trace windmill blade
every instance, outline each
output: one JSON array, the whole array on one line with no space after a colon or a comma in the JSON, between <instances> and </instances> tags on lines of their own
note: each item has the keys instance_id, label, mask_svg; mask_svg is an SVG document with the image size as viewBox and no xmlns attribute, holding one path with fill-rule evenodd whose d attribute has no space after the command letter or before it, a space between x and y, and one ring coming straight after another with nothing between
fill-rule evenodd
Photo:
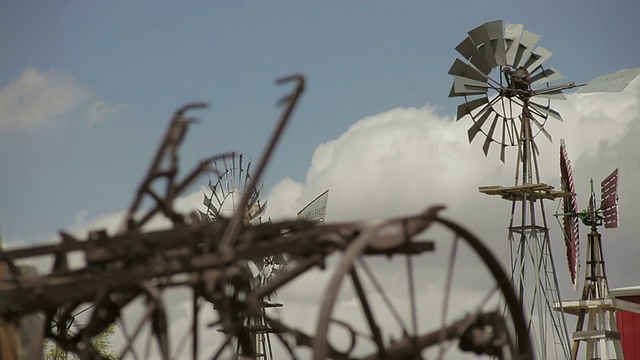
<instances>
[{"instance_id":1,"label":"windmill blade","mask_svg":"<svg viewBox=\"0 0 640 360\"><path fill-rule=\"evenodd\" d=\"M457 120L459 120L468 114L471 114L472 111L483 105L488 103L489 102L487 98L488 97L482 97L462 104L458 106L457 111Z\"/></svg>"},{"instance_id":2,"label":"windmill blade","mask_svg":"<svg viewBox=\"0 0 640 360\"><path fill-rule=\"evenodd\" d=\"M225 172L227 172L229 168L228 169L227 160L228 156L224 155L223 154L222 160L224 167Z\"/></svg>"},{"instance_id":3,"label":"windmill blade","mask_svg":"<svg viewBox=\"0 0 640 360\"><path fill-rule=\"evenodd\" d=\"M542 47L538 46L535 51L532 52L530 57L528 61L523 65L527 70L530 73L534 72L541 64L553 55L552 52Z\"/></svg>"},{"instance_id":4,"label":"windmill blade","mask_svg":"<svg viewBox=\"0 0 640 360\"><path fill-rule=\"evenodd\" d=\"M230 159L232 160L231 177L233 180L234 184L236 184L236 179L238 179L238 181L237 185L234 185L239 188L240 188L240 174L236 175L237 168L235 163L236 159L236 157L234 156Z\"/></svg>"},{"instance_id":5,"label":"windmill blade","mask_svg":"<svg viewBox=\"0 0 640 360\"><path fill-rule=\"evenodd\" d=\"M207 208L211 207L212 203L212 199L211 197L207 197L206 194L204 196L203 205Z\"/></svg>"},{"instance_id":6,"label":"windmill blade","mask_svg":"<svg viewBox=\"0 0 640 360\"><path fill-rule=\"evenodd\" d=\"M506 65L506 46L504 37L503 32L503 25L502 20L495 20L497 21L489 22L485 23L485 29L491 42L491 45L495 63L502 66Z\"/></svg>"},{"instance_id":7,"label":"windmill blade","mask_svg":"<svg viewBox=\"0 0 640 360\"><path fill-rule=\"evenodd\" d=\"M457 97L473 95L483 95L486 93L482 92L478 92L477 94L466 94L456 93L454 88L454 84L452 84L448 97Z\"/></svg>"},{"instance_id":8,"label":"windmill blade","mask_svg":"<svg viewBox=\"0 0 640 360\"><path fill-rule=\"evenodd\" d=\"M218 218L219 214L218 210L212 200L214 196L208 197L205 194L204 197L203 204L207 209L207 210L211 212L216 218L217 216Z\"/></svg>"},{"instance_id":9,"label":"windmill blade","mask_svg":"<svg viewBox=\"0 0 640 360\"><path fill-rule=\"evenodd\" d=\"M496 66L495 61L490 44L490 40L487 33L485 29L485 23L473 29L468 32L470 38L477 47L479 52L484 58L487 65L492 68Z\"/></svg>"},{"instance_id":10,"label":"windmill blade","mask_svg":"<svg viewBox=\"0 0 640 360\"><path fill-rule=\"evenodd\" d=\"M253 278L257 278L260 274L260 271L257 266L252 260L248 260L247 263L248 266L250 271Z\"/></svg>"},{"instance_id":11,"label":"windmill blade","mask_svg":"<svg viewBox=\"0 0 640 360\"><path fill-rule=\"evenodd\" d=\"M252 221L261 217L265 212L267 208L267 202L264 202L266 203L260 205L258 202L258 205L254 206L250 209L248 210L250 211L255 208L255 213L250 213L250 220Z\"/></svg>"},{"instance_id":12,"label":"windmill blade","mask_svg":"<svg viewBox=\"0 0 640 360\"><path fill-rule=\"evenodd\" d=\"M531 76L530 80L532 85L535 84L542 82L549 82L557 80L564 78L563 77L556 69L552 68L548 69L546 69L543 71L535 75Z\"/></svg>"},{"instance_id":13,"label":"windmill blade","mask_svg":"<svg viewBox=\"0 0 640 360\"><path fill-rule=\"evenodd\" d=\"M605 228L618 228L618 189L619 169L617 168L601 182L601 207L603 214Z\"/></svg>"},{"instance_id":14,"label":"windmill blade","mask_svg":"<svg viewBox=\"0 0 640 360\"><path fill-rule=\"evenodd\" d=\"M521 24L507 24L505 30L505 37L507 46L506 57L506 63L513 65L515 62L520 43L520 39L524 26Z\"/></svg>"},{"instance_id":15,"label":"windmill blade","mask_svg":"<svg viewBox=\"0 0 640 360\"><path fill-rule=\"evenodd\" d=\"M612 74L601 76L592 80L577 93L612 92L621 92L636 78L640 75L640 67L635 69L633 69L617 72Z\"/></svg>"},{"instance_id":16,"label":"windmill blade","mask_svg":"<svg viewBox=\"0 0 640 360\"><path fill-rule=\"evenodd\" d=\"M486 121L488 117L493 111L493 110L490 106L470 128L469 127L468 133L469 143L471 143Z\"/></svg>"},{"instance_id":17,"label":"windmill blade","mask_svg":"<svg viewBox=\"0 0 640 360\"><path fill-rule=\"evenodd\" d=\"M560 113L550 108L550 106L546 106L539 104L536 103L532 101L529 101L529 106L530 104L531 108L543 114L545 114L552 117L557 119L558 120L563 121L562 117L561 117Z\"/></svg>"},{"instance_id":18,"label":"windmill blade","mask_svg":"<svg viewBox=\"0 0 640 360\"><path fill-rule=\"evenodd\" d=\"M479 52L483 55L487 65L492 68L499 64L496 60L496 54L492 45L492 36L494 38L498 37L502 40L502 20L492 22L488 22L477 27L468 32L470 38L477 47Z\"/></svg>"},{"instance_id":19,"label":"windmill blade","mask_svg":"<svg viewBox=\"0 0 640 360\"><path fill-rule=\"evenodd\" d=\"M250 160L247 164L246 172L245 175L245 179L243 187L245 190L247 187L251 182L251 174L250 170L251 166L251 162Z\"/></svg>"},{"instance_id":20,"label":"windmill blade","mask_svg":"<svg viewBox=\"0 0 640 360\"><path fill-rule=\"evenodd\" d=\"M553 142L551 136L541 123L534 117L533 116L529 116L530 119L536 126L545 136L550 142Z\"/></svg>"},{"instance_id":21,"label":"windmill blade","mask_svg":"<svg viewBox=\"0 0 640 360\"><path fill-rule=\"evenodd\" d=\"M564 213L563 220L563 225L568 265L574 290L577 286L577 280L579 272L580 263L579 258L580 253L579 244L579 223L577 215L579 210L578 209L577 198L571 165L567 153L565 141L561 138L560 155L561 189L571 194L567 197L563 199L563 209Z\"/></svg>"},{"instance_id":22,"label":"windmill blade","mask_svg":"<svg viewBox=\"0 0 640 360\"><path fill-rule=\"evenodd\" d=\"M453 83L449 95L449 97L459 97L464 96L464 97L468 96L481 95L486 95L487 91L488 90L480 90L476 91L474 90L466 91L462 93L456 92L455 87L455 83Z\"/></svg>"},{"instance_id":23,"label":"windmill blade","mask_svg":"<svg viewBox=\"0 0 640 360\"><path fill-rule=\"evenodd\" d=\"M478 81L454 75L454 90L456 93L468 95L485 94L487 93L489 85L485 82Z\"/></svg>"},{"instance_id":24,"label":"windmill blade","mask_svg":"<svg viewBox=\"0 0 640 360\"><path fill-rule=\"evenodd\" d=\"M242 185L242 180L243 176L242 174L244 171L243 164L243 153L240 153L239 156L239 183L240 181L239 187L240 185L242 189L246 189L246 182L245 180L245 185ZM246 174L245 175L246 177Z\"/></svg>"},{"instance_id":25,"label":"windmill blade","mask_svg":"<svg viewBox=\"0 0 640 360\"><path fill-rule=\"evenodd\" d=\"M479 70L470 64L464 62L459 59L455 59L455 60L448 72L448 74L452 75L456 75L462 77L482 82L486 82L488 77Z\"/></svg>"},{"instance_id":26,"label":"windmill blade","mask_svg":"<svg viewBox=\"0 0 640 360\"><path fill-rule=\"evenodd\" d=\"M487 134L487 136L483 145L483 151L486 157L488 154L489 148L492 141L493 141L492 137L496 127L499 116L497 113L494 118L489 131Z\"/></svg>"},{"instance_id":27,"label":"windmill blade","mask_svg":"<svg viewBox=\"0 0 640 360\"><path fill-rule=\"evenodd\" d=\"M478 50L476 45L470 37L466 37L455 49L464 57L472 63L476 68L480 70L485 74L489 74L492 68L488 65L485 58L482 53Z\"/></svg>"},{"instance_id":28,"label":"windmill blade","mask_svg":"<svg viewBox=\"0 0 640 360\"><path fill-rule=\"evenodd\" d=\"M250 200L247 205L247 209L251 209L255 203L259 201L261 194L264 189L264 184L261 184L260 188L259 189L255 189L254 187Z\"/></svg>"},{"instance_id":29,"label":"windmill blade","mask_svg":"<svg viewBox=\"0 0 640 360\"><path fill-rule=\"evenodd\" d=\"M520 37L520 46L518 50L518 54L516 56L515 63L512 65L515 67L523 66L528 61L531 56L533 49L540 38L540 36L534 33L524 30Z\"/></svg>"}]
</instances>

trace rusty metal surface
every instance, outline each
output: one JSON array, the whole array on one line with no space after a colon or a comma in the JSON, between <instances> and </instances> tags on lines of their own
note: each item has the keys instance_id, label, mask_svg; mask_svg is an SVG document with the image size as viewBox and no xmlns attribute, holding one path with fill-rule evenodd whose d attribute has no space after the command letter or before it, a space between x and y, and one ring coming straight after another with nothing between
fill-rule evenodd
<instances>
[{"instance_id":1,"label":"rusty metal surface","mask_svg":"<svg viewBox=\"0 0 640 360\"><path fill-rule=\"evenodd\" d=\"M59 244L36 246L0 252L0 264L6 267L7 277L0 281L0 319L13 325L28 314L43 313L45 337L82 359L102 358L89 340L123 317L123 308L141 298L145 306L137 327L125 335L126 345L117 356L138 358L132 346L144 324L150 324L150 336L161 359L173 359L166 305L162 295L167 288L186 287L192 291L195 305L200 298L214 306L219 318L215 324L226 339L212 358L223 358L223 348L235 340L246 356L257 356L241 331L244 316L259 315L263 310L262 300L311 269L325 267L327 256L342 253L342 259L324 294L316 333L306 333L268 316L267 321L294 359L293 346L301 346L312 350L315 358L398 358L419 356L424 349L454 339L464 338L467 331L491 328L493 342L479 344L469 337L463 345L479 354L502 357L505 348L512 353L507 358L531 359L532 355L521 307L497 261L477 238L460 226L440 216L441 205L430 208L423 213L374 223L355 222L320 225L303 219L262 224L251 226L242 221L251 192L247 191L232 218L218 217L215 222L203 222L199 214L180 214L174 206L175 199L203 173L212 170L210 165L227 154L206 158L182 178L178 179L179 149L192 120L186 117L186 111L207 107L201 103L185 105L176 112L123 221L120 231L112 236L101 230L92 232L84 239L61 232ZM412 256L435 251L434 243L417 236L428 231L436 223L451 232L455 241L462 238L478 254L495 280L496 288L507 300L509 317L477 309L458 321L444 324L436 331L406 333L391 343L374 330L372 308L368 310L377 349L374 353L358 356L331 346L326 337L328 321L332 321L332 311L338 287L348 277L356 281L354 261L366 256ZM282 79L279 83L295 82L295 89L281 101L285 108L248 187L254 189L304 89L304 77L295 75ZM246 263L285 253L296 260L263 287L253 288ZM16 264L21 261L49 255L54 261L50 272L43 276L26 276ZM169 229L149 232L143 228L155 215L163 215L173 223ZM194 305L191 358L198 358L198 308ZM72 334L67 330L79 310L89 312L86 322ZM80 254L84 261L82 266L70 267L71 254ZM153 185L159 180L165 181L165 191L161 195ZM140 209L145 197L154 201L150 209ZM368 303L366 291L358 292L361 305ZM356 342L356 331L344 322L345 327ZM503 322L511 323L510 332L503 329ZM408 266L409 275L413 276L414 269Z\"/></svg>"}]
</instances>

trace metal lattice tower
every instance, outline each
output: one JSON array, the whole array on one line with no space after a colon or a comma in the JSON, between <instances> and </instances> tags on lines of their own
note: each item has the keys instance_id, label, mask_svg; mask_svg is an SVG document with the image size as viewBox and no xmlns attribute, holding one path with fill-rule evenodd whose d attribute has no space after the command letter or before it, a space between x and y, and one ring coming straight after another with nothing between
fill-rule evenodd
<instances>
[{"instance_id":1,"label":"metal lattice tower","mask_svg":"<svg viewBox=\"0 0 640 360\"><path fill-rule=\"evenodd\" d=\"M562 313L553 310L553 304L561 300L555 264L550 243L549 231L544 204L544 200L553 200L563 194L554 190L552 186L541 183L534 140L531 136L531 123L526 106L522 113L522 142L518 152L519 166L516 171L516 182L514 186L508 187L497 186L481 187L480 192L491 195L499 195L504 199L511 202L511 210L508 230L509 262L513 287L524 305L528 320L528 326L535 343L537 355L541 358L569 358L569 339L566 322Z\"/></svg>"},{"instance_id":2,"label":"metal lattice tower","mask_svg":"<svg viewBox=\"0 0 640 360\"><path fill-rule=\"evenodd\" d=\"M468 131L469 142L473 141L481 132L484 136L483 150L486 156L493 142L500 145L500 160L505 163L506 147L517 147L515 183L508 187L497 186L481 187L479 191L491 195L498 195L512 204L508 229L509 263L512 285L522 301L528 316L528 327L534 340L537 354L540 358L569 358L569 333L562 313L553 312L552 305L561 299L559 291L544 204L544 200L553 200L562 195L551 186L541 183L538 168L538 150L535 139L539 133L552 140L544 126L549 118L561 119L560 114L551 108L551 98L564 98L561 91L568 86L550 87L548 82L562 78L555 69L544 69L543 64L553 53L541 47L535 47L539 36L524 29L523 25L507 25L503 32L503 21L492 21L484 24L468 32L468 37L455 48L467 61L456 59L449 72L455 80L449 96L464 97L465 102L458 107L457 118L471 117L473 124Z\"/></svg>"}]
</instances>

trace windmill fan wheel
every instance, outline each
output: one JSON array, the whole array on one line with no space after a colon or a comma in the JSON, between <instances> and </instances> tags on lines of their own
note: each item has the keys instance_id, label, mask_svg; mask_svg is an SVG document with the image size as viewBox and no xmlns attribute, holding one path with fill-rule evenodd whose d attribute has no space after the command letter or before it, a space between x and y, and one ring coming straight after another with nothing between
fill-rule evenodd
<instances>
[{"instance_id":1,"label":"windmill fan wheel","mask_svg":"<svg viewBox=\"0 0 640 360\"><path fill-rule=\"evenodd\" d=\"M551 141L551 137L545 128L548 117L562 120L559 113L551 108L551 99L565 99L561 88L550 87L549 82L563 78L554 68L544 69L543 62L553 55L551 51L536 45L540 36L524 29L523 25L515 24L507 24L503 31L503 22L499 20L485 23L468 32L468 36L455 48L464 59L456 59L448 72L453 76L453 83L449 97L463 97L465 102L457 107L457 120L469 115L473 122L467 133L470 142L481 132L484 136L483 150L486 156L492 143L500 144L500 160L505 162L505 149L510 146L517 146L525 134L522 124L525 113L531 125L531 138L541 133Z\"/></svg>"}]
</instances>

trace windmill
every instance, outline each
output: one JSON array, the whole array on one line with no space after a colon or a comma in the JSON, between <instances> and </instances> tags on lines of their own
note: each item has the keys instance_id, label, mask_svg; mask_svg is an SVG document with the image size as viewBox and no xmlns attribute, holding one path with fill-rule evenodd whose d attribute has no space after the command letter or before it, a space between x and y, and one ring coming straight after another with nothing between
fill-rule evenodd
<instances>
[{"instance_id":1,"label":"windmill","mask_svg":"<svg viewBox=\"0 0 640 360\"><path fill-rule=\"evenodd\" d=\"M587 209L579 212L573 176L568 157L565 143L561 140L560 155L561 181L564 190L569 192L563 201L563 212L556 215L563 218L562 225L567 242L576 244L576 253L580 252L577 247L578 242L579 220L591 228L587 238L587 248L584 286L580 300L563 301L555 305L567 313L579 316L573 336L572 359L577 359L580 342L586 342L586 359L624 359L615 314L616 310L640 312L639 305L610 297L602 246L602 237L598 230L599 227L618 228L618 189L619 169L615 170L601 182L601 194L600 207L597 203L592 178L590 182L590 196Z\"/></svg>"},{"instance_id":2,"label":"windmill","mask_svg":"<svg viewBox=\"0 0 640 360\"><path fill-rule=\"evenodd\" d=\"M244 191L251 191L247 205L244 220L244 226L258 225L272 220L263 221L263 217L267 208L267 202L261 202L261 195L264 187L248 189L252 182L251 167L251 161L243 163L243 154L228 156L223 156L220 161L214 164L215 173L219 176L214 180L210 179L208 185L211 195L204 194L203 204L206 208L206 212L198 211L203 223L230 218L236 210ZM261 301L263 316L254 317L249 315L245 320L243 332L248 336L254 350L253 357L260 359L274 359L274 354L269 335L276 331L269 326L264 316L267 308L281 308L283 304L274 302L270 294ZM251 287L255 289L265 286L278 272L284 268L288 260L283 254L269 256L258 260L247 260L247 266L251 276ZM297 214L299 218L304 218L319 224L324 224L328 197L328 189L307 205ZM239 358L243 356L239 341L236 347L236 354Z\"/></svg>"},{"instance_id":3,"label":"windmill","mask_svg":"<svg viewBox=\"0 0 640 360\"><path fill-rule=\"evenodd\" d=\"M465 98L463 104L458 106L457 120L470 117L473 123L468 130L469 142L484 135L482 150L487 156L492 144L498 144L500 160L505 163L507 147L517 148L514 186L487 186L478 188L482 193L500 196L512 203L508 231L509 261L512 283L526 309L530 330L535 340L537 353L540 358L570 358L568 331L563 314L552 311L553 304L560 300L559 287L551 248L544 204L544 200L553 200L564 195L563 191L555 191L552 186L541 182L538 167L538 150L536 139L541 134L551 142L552 137L545 127L549 119L562 120L561 114L551 107L551 99L565 99L562 91L582 86L581 92L621 92L640 72L639 68L597 78L588 83L577 84L573 82L551 86L551 82L561 79L560 73L555 68L547 68L542 64L551 57L552 52L536 45L540 36L524 29L524 25L508 24L503 28L502 20L484 23L469 31L467 37L455 48L465 60L456 59L449 70L454 80L449 96Z\"/></svg>"},{"instance_id":4,"label":"windmill","mask_svg":"<svg viewBox=\"0 0 640 360\"><path fill-rule=\"evenodd\" d=\"M209 178L208 187L212 194L204 196L203 204L206 208L206 212L199 211L203 223L225 219L229 219L235 211L245 191L251 192L245 213L244 226L257 225L263 223L262 217L266 211L267 203L260 200L263 187L250 189L251 179L251 160L243 165L243 154L235 155L229 156L223 156L220 162L214 163L217 176L214 182ZM273 350L271 345L270 334L276 331L269 327L264 316L248 316L244 322L243 334L248 337L248 343L252 344L254 357L261 359L273 359ZM252 276L251 287L255 289L265 285L286 262L281 255L267 257L258 261L248 260L246 265ZM263 315L267 308L283 307L280 303L272 302L270 295L261 302ZM243 356L239 341L236 347L236 354L239 358Z\"/></svg>"}]
</instances>

